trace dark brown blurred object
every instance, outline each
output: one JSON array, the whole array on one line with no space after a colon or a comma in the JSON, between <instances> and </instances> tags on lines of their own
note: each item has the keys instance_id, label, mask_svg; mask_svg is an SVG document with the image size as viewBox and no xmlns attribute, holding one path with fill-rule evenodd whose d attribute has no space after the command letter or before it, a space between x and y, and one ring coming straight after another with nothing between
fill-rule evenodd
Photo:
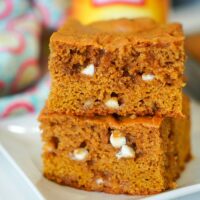
<instances>
[{"instance_id":1,"label":"dark brown blurred object","mask_svg":"<svg viewBox=\"0 0 200 200\"><path fill-rule=\"evenodd\" d=\"M193 35L192 35L186 38L186 49L190 56L191 56L195 59L200 62L200 33L197 34Z\"/></svg>"},{"instance_id":2,"label":"dark brown blurred object","mask_svg":"<svg viewBox=\"0 0 200 200\"><path fill-rule=\"evenodd\" d=\"M44 30L41 35L40 48L40 56L39 60L41 68L42 74L43 75L45 75L48 71L48 62L49 52L50 54L49 49L49 43L50 37L53 32L53 30Z\"/></svg>"},{"instance_id":3,"label":"dark brown blurred object","mask_svg":"<svg viewBox=\"0 0 200 200\"><path fill-rule=\"evenodd\" d=\"M186 50L188 57L186 65L186 75L188 78L188 83L186 88L186 92L196 99L199 100L200 100L200 33L199 33L187 37L186 40L185 44Z\"/></svg>"}]
</instances>

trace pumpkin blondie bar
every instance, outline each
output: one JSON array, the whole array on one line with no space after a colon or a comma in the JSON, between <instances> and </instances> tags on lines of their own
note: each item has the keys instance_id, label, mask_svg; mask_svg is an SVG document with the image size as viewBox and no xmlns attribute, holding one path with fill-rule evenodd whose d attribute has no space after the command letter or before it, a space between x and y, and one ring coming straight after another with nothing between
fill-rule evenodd
<instances>
[{"instance_id":1,"label":"pumpkin blondie bar","mask_svg":"<svg viewBox=\"0 0 200 200\"><path fill-rule=\"evenodd\" d=\"M163 116L182 116L182 88L185 84L183 79L184 63L185 58L184 51L184 38L181 25L176 23L168 24L159 24L150 19L143 18L133 19L134 20L122 19L98 22L85 26L76 21L70 20L59 30L53 34L50 40L50 53L49 68L52 80L52 88L47 102L49 111L77 115L93 116L96 115L106 115L115 113L121 116L125 116L134 114L138 116L152 115Z\"/></svg>"},{"instance_id":2,"label":"pumpkin blondie bar","mask_svg":"<svg viewBox=\"0 0 200 200\"><path fill-rule=\"evenodd\" d=\"M184 110L185 118L181 119L153 117L127 117L107 116L85 117L72 116L64 114L50 113L46 107L40 115L41 128L43 132L43 136L44 146L43 151L44 175L49 179L58 183L86 190L102 191L110 193L145 194L151 194L160 192L175 187L175 182L185 165L185 163L190 157L190 141L189 137L190 127L190 120L188 99L184 97Z\"/></svg>"}]
</instances>

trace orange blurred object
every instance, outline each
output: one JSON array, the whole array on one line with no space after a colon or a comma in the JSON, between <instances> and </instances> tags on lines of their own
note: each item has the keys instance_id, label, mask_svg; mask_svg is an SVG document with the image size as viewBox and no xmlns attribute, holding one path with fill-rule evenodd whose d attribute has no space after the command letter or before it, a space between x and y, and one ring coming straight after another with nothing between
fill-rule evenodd
<instances>
[{"instance_id":1,"label":"orange blurred object","mask_svg":"<svg viewBox=\"0 0 200 200\"><path fill-rule=\"evenodd\" d=\"M169 0L83 0L72 0L71 4L70 15L72 17L76 19L77 19L84 24L87 24L94 21L112 19L121 18L125 18L146 17L150 17L154 19L159 22L163 22L162 23L167 21L168 12L169 8Z\"/></svg>"}]
</instances>

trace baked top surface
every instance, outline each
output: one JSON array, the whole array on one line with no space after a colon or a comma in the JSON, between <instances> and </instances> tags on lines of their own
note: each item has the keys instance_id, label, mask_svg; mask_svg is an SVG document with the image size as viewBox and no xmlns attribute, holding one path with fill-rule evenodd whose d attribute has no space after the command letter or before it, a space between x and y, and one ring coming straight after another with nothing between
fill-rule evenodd
<instances>
[{"instance_id":1,"label":"baked top surface","mask_svg":"<svg viewBox=\"0 0 200 200\"><path fill-rule=\"evenodd\" d=\"M111 126L116 127L129 126L133 126L139 124L149 127L155 128L159 128L164 120L166 118L162 117L158 117L156 116L150 117L152 116L138 117L129 116L127 117L122 117L118 119L115 117L111 115L103 116L85 117L81 116L76 116L70 115L66 116L65 114L59 113L49 113L47 108L44 108L39 117L41 121L51 118L56 118L59 120L63 118L70 117L72 117L83 120L83 121L87 121L100 124L105 123L109 124Z\"/></svg>"},{"instance_id":2,"label":"baked top surface","mask_svg":"<svg viewBox=\"0 0 200 200\"><path fill-rule=\"evenodd\" d=\"M53 34L51 38L51 42L55 41L59 41L64 42L68 44L79 45L91 45L101 47L114 48L124 45L147 41L155 42L159 42L163 43L178 40L183 40L183 34L181 25L177 23L165 24L160 24L151 19L147 18L137 18L132 20L128 19L122 19L96 22L89 25L85 26L74 20L68 20L58 31Z\"/></svg>"}]
</instances>

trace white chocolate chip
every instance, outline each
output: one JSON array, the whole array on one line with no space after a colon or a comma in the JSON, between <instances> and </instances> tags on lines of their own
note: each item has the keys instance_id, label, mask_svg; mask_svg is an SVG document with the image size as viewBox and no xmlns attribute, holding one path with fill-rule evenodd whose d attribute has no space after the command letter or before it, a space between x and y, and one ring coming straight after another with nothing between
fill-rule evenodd
<instances>
[{"instance_id":1,"label":"white chocolate chip","mask_svg":"<svg viewBox=\"0 0 200 200\"><path fill-rule=\"evenodd\" d=\"M133 114L129 117L132 119L138 118L137 117L137 116Z\"/></svg>"},{"instance_id":2,"label":"white chocolate chip","mask_svg":"<svg viewBox=\"0 0 200 200\"><path fill-rule=\"evenodd\" d=\"M105 102L105 105L110 108L117 109L119 108L119 104L117 99L118 98L115 97L111 98Z\"/></svg>"},{"instance_id":3,"label":"white chocolate chip","mask_svg":"<svg viewBox=\"0 0 200 200\"><path fill-rule=\"evenodd\" d=\"M114 131L113 131L110 137L110 143L111 143L113 147L118 148L119 148L124 145L126 144L126 139L122 134L122 133L116 130Z\"/></svg>"},{"instance_id":4,"label":"white chocolate chip","mask_svg":"<svg viewBox=\"0 0 200 200\"><path fill-rule=\"evenodd\" d=\"M125 158L134 158L135 156L135 152L132 148L127 145L123 145L120 150L116 155L116 156L118 159Z\"/></svg>"},{"instance_id":5,"label":"white chocolate chip","mask_svg":"<svg viewBox=\"0 0 200 200\"><path fill-rule=\"evenodd\" d=\"M88 99L90 100L86 100L84 103L84 106L85 108L89 108L93 106L94 102L95 101Z\"/></svg>"},{"instance_id":6,"label":"white chocolate chip","mask_svg":"<svg viewBox=\"0 0 200 200\"><path fill-rule=\"evenodd\" d=\"M155 77L155 75L151 74L142 74L142 80L147 81L152 81Z\"/></svg>"},{"instance_id":7,"label":"white chocolate chip","mask_svg":"<svg viewBox=\"0 0 200 200\"><path fill-rule=\"evenodd\" d=\"M94 64L90 64L82 70L81 69L81 73L89 76L93 76L95 72Z\"/></svg>"},{"instance_id":8,"label":"white chocolate chip","mask_svg":"<svg viewBox=\"0 0 200 200\"><path fill-rule=\"evenodd\" d=\"M96 180L96 184L101 185L105 182L104 181L102 178L97 178Z\"/></svg>"},{"instance_id":9,"label":"white chocolate chip","mask_svg":"<svg viewBox=\"0 0 200 200\"><path fill-rule=\"evenodd\" d=\"M73 160L78 160L79 161L83 160L88 156L88 152L87 149L83 148L77 148L79 149L75 149L73 152L72 157Z\"/></svg>"},{"instance_id":10,"label":"white chocolate chip","mask_svg":"<svg viewBox=\"0 0 200 200\"><path fill-rule=\"evenodd\" d=\"M54 143L50 142L49 142L45 144L44 147L44 151L47 152L53 152L55 150L55 146Z\"/></svg>"}]
</instances>

